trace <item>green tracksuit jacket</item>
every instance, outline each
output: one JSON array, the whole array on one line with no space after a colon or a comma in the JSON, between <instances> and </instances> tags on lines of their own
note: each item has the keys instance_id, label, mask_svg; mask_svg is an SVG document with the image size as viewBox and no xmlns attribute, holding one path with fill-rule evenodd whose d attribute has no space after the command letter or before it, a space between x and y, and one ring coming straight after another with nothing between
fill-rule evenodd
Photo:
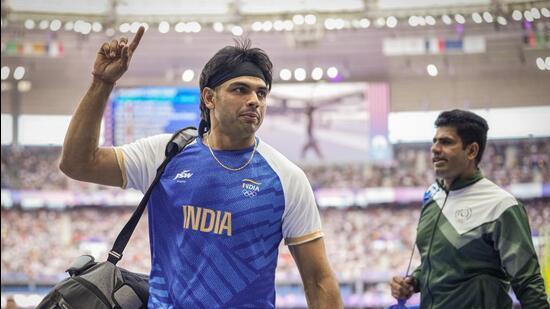
<instances>
[{"instance_id":1,"label":"green tracksuit jacket","mask_svg":"<svg viewBox=\"0 0 550 309\"><path fill-rule=\"evenodd\" d=\"M417 229L417 238L416 243L421 255L421 264L412 274L418 285L421 295L421 308L471 308L512 308L512 301L508 294L510 284L524 309L541 309L550 308L534 247L532 241L528 219L525 209L513 196L482 176L478 170L473 176L464 181L455 181L447 193L437 181L427 192Z\"/></svg>"}]
</instances>

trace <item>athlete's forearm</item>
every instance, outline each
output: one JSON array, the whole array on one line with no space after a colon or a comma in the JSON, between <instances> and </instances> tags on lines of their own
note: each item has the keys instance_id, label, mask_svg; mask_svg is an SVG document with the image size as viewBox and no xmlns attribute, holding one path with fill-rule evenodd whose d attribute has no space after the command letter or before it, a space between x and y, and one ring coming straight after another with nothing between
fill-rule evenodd
<instances>
[{"instance_id":1,"label":"athlete's forearm","mask_svg":"<svg viewBox=\"0 0 550 309\"><path fill-rule=\"evenodd\" d=\"M522 308L527 309L549 309L550 305L548 301L548 297L545 292L544 281L540 275L540 273L530 275L526 280L523 280L523 286L513 285L513 289L520 303Z\"/></svg>"},{"instance_id":2,"label":"athlete's forearm","mask_svg":"<svg viewBox=\"0 0 550 309\"><path fill-rule=\"evenodd\" d=\"M497 229L495 235L498 250L503 268L507 271L511 278L511 284L514 291L523 308L549 308L543 280L541 274L536 252L531 237L531 231L529 226L527 214L523 206L520 204L506 210L501 216L497 222Z\"/></svg>"},{"instance_id":3,"label":"athlete's forearm","mask_svg":"<svg viewBox=\"0 0 550 309\"><path fill-rule=\"evenodd\" d=\"M64 142L60 167L65 173L69 174L82 168L91 163L98 148L101 122L107 101L114 85L95 79L94 79L91 85L79 104L70 122L69 127Z\"/></svg>"},{"instance_id":4,"label":"athlete's forearm","mask_svg":"<svg viewBox=\"0 0 550 309\"><path fill-rule=\"evenodd\" d=\"M314 281L310 282L304 282L304 286L306 294L308 306L311 309L316 309L325 308L329 309L336 308L343 308L343 305L337 282L333 275L326 275Z\"/></svg>"}]
</instances>

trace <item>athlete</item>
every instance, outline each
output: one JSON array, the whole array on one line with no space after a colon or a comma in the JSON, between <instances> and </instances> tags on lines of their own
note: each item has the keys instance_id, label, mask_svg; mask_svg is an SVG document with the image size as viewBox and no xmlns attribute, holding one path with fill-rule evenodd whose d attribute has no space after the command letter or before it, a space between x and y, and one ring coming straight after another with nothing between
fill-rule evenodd
<instances>
[{"instance_id":1,"label":"athlete","mask_svg":"<svg viewBox=\"0 0 550 309\"><path fill-rule=\"evenodd\" d=\"M198 137L169 162L159 183L153 191L148 205L152 264L148 305L153 308L275 308L275 272L279 245L282 239L289 247L301 275L309 308L341 308L342 304L337 283L327 260L319 215L310 185L304 173L282 155L255 135L263 120L272 81L272 62L260 48L250 48L250 42L240 42L235 46L222 48L204 66L200 79L201 103L201 120ZM124 38L103 44L97 55L92 74L94 80L73 116L65 139L60 169L69 176L79 180L146 191L164 157L164 149L171 135L166 134L149 137L118 147L98 147L100 124L108 97L117 81L124 73L145 31L141 27L132 42Z\"/></svg>"},{"instance_id":2,"label":"athlete","mask_svg":"<svg viewBox=\"0 0 550 309\"><path fill-rule=\"evenodd\" d=\"M317 108L310 102L308 102L304 110L306 116L307 122L306 131L307 135L307 139L302 149L301 156L304 159L308 151L311 147L315 152L319 159L324 159L322 154L317 140L314 133L314 113Z\"/></svg>"},{"instance_id":3,"label":"athlete","mask_svg":"<svg viewBox=\"0 0 550 309\"><path fill-rule=\"evenodd\" d=\"M434 169L438 180L427 190L418 226L416 243L421 255L421 264L410 277L393 277L391 284L392 295L398 299L407 299L415 292L421 292L421 308L512 308L512 300L508 293L510 285L523 308L542 309L549 307L537 257L532 241L527 214L522 204L510 194L484 177L478 167L486 145L488 126L484 118L468 111L454 110L441 113L435 122L436 132L431 149Z\"/></svg>"}]
</instances>

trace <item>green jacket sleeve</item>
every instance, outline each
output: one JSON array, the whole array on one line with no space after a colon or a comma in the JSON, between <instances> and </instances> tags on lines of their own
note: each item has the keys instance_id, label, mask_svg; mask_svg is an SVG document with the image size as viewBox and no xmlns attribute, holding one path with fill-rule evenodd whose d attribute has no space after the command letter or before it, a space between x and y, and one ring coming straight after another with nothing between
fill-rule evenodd
<instances>
[{"instance_id":1,"label":"green jacket sleeve","mask_svg":"<svg viewBox=\"0 0 550 309\"><path fill-rule=\"evenodd\" d=\"M550 308L546 295L544 284L535 250L532 241L530 228L526 211L522 205L518 204L507 209L497 220L493 237L495 248L499 253L502 265L509 276L512 287L523 309L541 309Z\"/></svg>"},{"instance_id":2,"label":"green jacket sleeve","mask_svg":"<svg viewBox=\"0 0 550 309\"><path fill-rule=\"evenodd\" d=\"M423 265L420 265L412 272L410 276L413 278L414 282L414 292L416 293L420 292L421 272L421 266Z\"/></svg>"}]
</instances>

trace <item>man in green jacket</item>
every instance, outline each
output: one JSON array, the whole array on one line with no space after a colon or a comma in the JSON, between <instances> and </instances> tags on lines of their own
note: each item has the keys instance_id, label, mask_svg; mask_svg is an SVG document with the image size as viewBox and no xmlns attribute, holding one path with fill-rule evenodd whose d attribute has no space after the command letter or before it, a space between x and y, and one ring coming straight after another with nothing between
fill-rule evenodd
<instances>
[{"instance_id":1,"label":"man in green jacket","mask_svg":"<svg viewBox=\"0 0 550 309\"><path fill-rule=\"evenodd\" d=\"M486 145L488 126L486 120L471 112L460 110L442 112L434 123L437 129L431 149L434 170L438 179L426 192L418 226L416 243L421 255L421 264L410 277L393 277L391 284L392 295L398 299L407 299L415 292L421 292L421 308L512 308L512 300L508 293L511 286L523 308L543 309L550 308L532 239L527 215L523 205L510 194L484 177L478 167Z\"/></svg>"}]
</instances>

